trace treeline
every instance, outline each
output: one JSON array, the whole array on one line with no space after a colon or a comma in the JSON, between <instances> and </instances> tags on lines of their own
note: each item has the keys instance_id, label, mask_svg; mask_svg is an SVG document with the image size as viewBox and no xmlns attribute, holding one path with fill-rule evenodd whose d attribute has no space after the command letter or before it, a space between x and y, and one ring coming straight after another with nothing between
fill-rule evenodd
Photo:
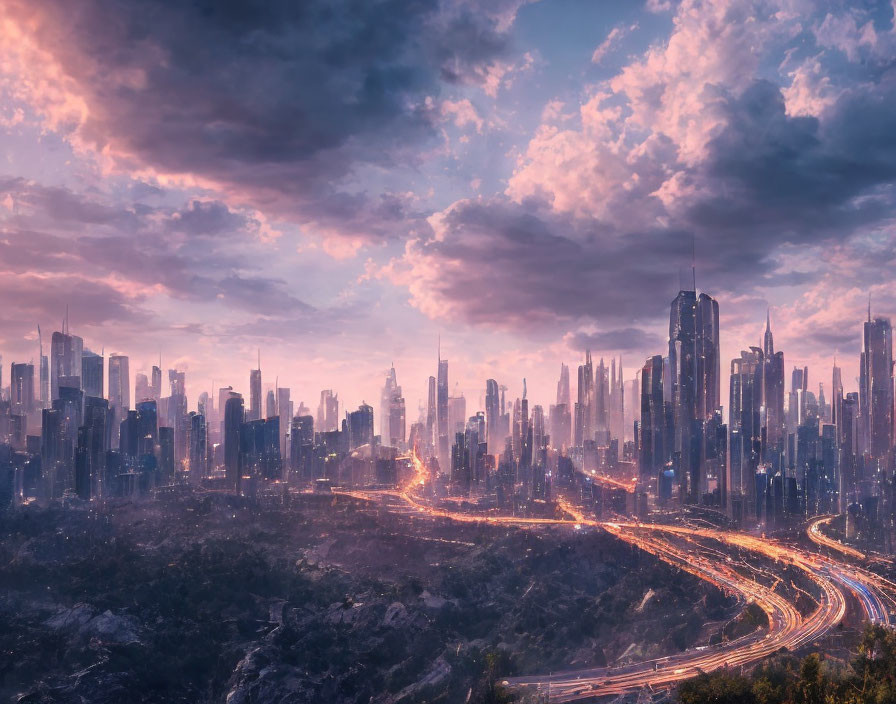
<instances>
[{"instance_id":1,"label":"treeline","mask_svg":"<svg viewBox=\"0 0 896 704\"><path fill-rule=\"evenodd\" d=\"M679 685L676 696L679 704L888 704L896 702L896 632L880 625L868 625L864 631L857 656L848 664L826 659L820 654L811 654L801 659L791 656L782 655L755 669L751 675L743 675L726 670L703 674Z\"/></svg>"}]
</instances>

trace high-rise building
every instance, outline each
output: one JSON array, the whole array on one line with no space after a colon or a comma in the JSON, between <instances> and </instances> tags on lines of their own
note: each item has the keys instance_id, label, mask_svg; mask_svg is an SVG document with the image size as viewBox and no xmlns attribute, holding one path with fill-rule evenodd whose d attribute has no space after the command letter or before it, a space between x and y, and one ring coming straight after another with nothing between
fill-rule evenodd
<instances>
[{"instance_id":1,"label":"high-rise building","mask_svg":"<svg viewBox=\"0 0 896 704\"><path fill-rule=\"evenodd\" d=\"M203 413L189 412L189 481L193 484L197 484L208 475L208 457L207 446L208 438L206 420Z\"/></svg>"},{"instance_id":2,"label":"high-rise building","mask_svg":"<svg viewBox=\"0 0 896 704\"><path fill-rule=\"evenodd\" d=\"M365 403L362 403L357 410L347 414L347 428L349 435L349 449L355 449L363 445L372 444L374 437L374 417L373 408Z\"/></svg>"},{"instance_id":3,"label":"high-rise building","mask_svg":"<svg viewBox=\"0 0 896 704\"><path fill-rule=\"evenodd\" d=\"M696 504L705 488L705 468L700 465L704 447L704 428L706 421L711 420L719 407L720 393L718 311L718 303L704 292L698 297L695 290L681 290L671 304L669 332L669 349L670 385L673 428L672 450L679 459L679 493L681 498Z\"/></svg>"},{"instance_id":4,"label":"high-rise building","mask_svg":"<svg viewBox=\"0 0 896 704\"><path fill-rule=\"evenodd\" d=\"M250 407L247 414L247 420L258 420L262 418L262 387L261 368L250 370L250 378L249 382L250 390Z\"/></svg>"},{"instance_id":5,"label":"high-rise building","mask_svg":"<svg viewBox=\"0 0 896 704\"><path fill-rule=\"evenodd\" d=\"M290 398L291 390L287 387L283 387L277 386L277 393L276 414L280 419L281 447L281 456L284 462L289 458L290 444L288 441L288 435L293 417L293 403Z\"/></svg>"},{"instance_id":6,"label":"high-rise building","mask_svg":"<svg viewBox=\"0 0 896 704\"><path fill-rule=\"evenodd\" d=\"M157 402L151 398L137 402L135 412L135 455L154 454L159 443L158 426L159 428Z\"/></svg>"},{"instance_id":7,"label":"high-rise building","mask_svg":"<svg viewBox=\"0 0 896 704\"><path fill-rule=\"evenodd\" d=\"M111 432L110 422L111 418L108 401L104 398L89 396L85 398L83 424L78 431L78 445L76 453L76 490L80 497L85 499L104 497L111 494L110 478L106 475L106 457L110 448Z\"/></svg>"},{"instance_id":8,"label":"high-rise building","mask_svg":"<svg viewBox=\"0 0 896 704\"><path fill-rule=\"evenodd\" d=\"M557 393L556 404L559 405L564 404L569 408L571 404L569 368L566 364L561 363L561 368L560 375L557 387Z\"/></svg>"},{"instance_id":9,"label":"high-rise building","mask_svg":"<svg viewBox=\"0 0 896 704\"><path fill-rule=\"evenodd\" d=\"M58 331L53 333L51 341L51 350L49 362L50 367L51 401L59 398L60 377L66 377L72 379L80 379L82 362L83 342L81 337Z\"/></svg>"},{"instance_id":10,"label":"high-rise building","mask_svg":"<svg viewBox=\"0 0 896 704\"><path fill-rule=\"evenodd\" d=\"M731 361L729 409L728 472L727 490L731 497L741 497L740 504L745 504L749 515L754 516L761 507L757 507L754 491L757 471L761 457L761 407L763 352L757 347L751 347L749 351L742 351L740 357Z\"/></svg>"},{"instance_id":11,"label":"high-rise building","mask_svg":"<svg viewBox=\"0 0 896 704\"><path fill-rule=\"evenodd\" d=\"M28 416L34 409L35 401L34 390L34 365L25 363L12 363L10 381L10 414Z\"/></svg>"},{"instance_id":12,"label":"high-rise building","mask_svg":"<svg viewBox=\"0 0 896 704\"><path fill-rule=\"evenodd\" d=\"M695 291L681 290L671 304L669 335L669 358L673 427L672 450L679 458L679 495L681 500L695 501L699 491L699 470L695 439L695 423L697 416L697 376L696 364L697 344L696 311L697 299Z\"/></svg>"},{"instance_id":13,"label":"high-rise building","mask_svg":"<svg viewBox=\"0 0 896 704\"><path fill-rule=\"evenodd\" d=\"M292 419L290 433L290 465L294 480L307 481L313 478L312 466L314 437L314 421L311 415L301 415Z\"/></svg>"},{"instance_id":14,"label":"high-rise building","mask_svg":"<svg viewBox=\"0 0 896 704\"><path fill-rule=\"evenodd\" d=\"M438 444L437 405L437 388L436 379L433 375L428 378L428 391L426 413L427 448L432 452L437 452Z\"/></svg>"},{"instance_id":15,"label":"high-rise building","mask_svg":"<svg viewBox=\"0 0 896 704\"><path fill-rule=\"evenodd\" d=\"M161 366L153 366L151 372L151 380L150 393L149 397L157 401L161 398L162 380L162 373Z\"/></svg>"},{"instance_id":16,"label":"high-rise building","mask_svg":"<svg viewBox=\"0 0 896 704\"><path fill-rule=\"evenodd\" d=\"M386 376L380 399L380 412L379 433L384 443L388 442L391 435L389 426L390 420L389 410L393 392L397 386L397 379L394 365L392 365Z\"/></svg>"},{"instance_id":17,"label":"high-rise building","mask_svg":"<svg viewBox=\"0 0 896 704\"><path fill-rule=\"evenodd\" d=\"M872 320L869 306L869 317L864 325L863 348L860 360L860 407L864 447L875 460L884 460L893 445L893 408L894 402L892 336L892 329L889 319L878 317Z\"/></svg>"},{"instance_id":18,"label":"high-rise building","mask_svg":"<svg viewBox=\"0 0 896 704\"><path fill-rule=\"evenodd\" d=\"M669 449L666 445L666 415L663 391L663 378L664 368L662 356L656 355L647 359L641 371L640 413L639 430L639 473L643 480L658 476L668 461Z\"/></svg>"},{"instance_id":19,"label":"high-rise building","mask_svg":"<svg viewBox=\"0 0 896 704\"><path fill-rule=\"evenodd\" d=\"M241 427L244 422L244 414L243 399L241 395L231 392L224 404L224 451L226 482L228 489L236 493L240 493L240 482L242 470L240 460L240 453Z\"/></svg>"},{"instance_id":20,"label":"high-rise building","mask_svg":"<svg viewBox=\"0 0 896 704\"><path fill-rule=\"evenodd\" d=\"M449 458L450 429L449 416L448 360L442 360L439 351L437 383L437 414L438 442L437 447L440 464L447 466Z\"/></svg>"},{"instance_id":21,"label":"high-rise building","mask_svg":"<svg viewBox=\"0 0 896 704\"><path fill-rule=\"evenodd\" d=\"M135 373L135 403L144 400L153 398L152 391L147 375L144 373Z\"/></svg>"},{"instance_id":22,"label":"high-rise building","mask_svg":"<svg viewBox=\"0 0 896 704\"><path fill-rule=\"evenodd\" d=\"M770 326L770 314L767 312L767 323L763 343L762 407L765 411L765 437L762 457L768 461L781 456L784 450L784 440L787 426L784 408L785 386L785 369L783 351L775 352L773 336Z\"/></svg>"},{"instance_id":23,"label":"high-rise building","mask_svg":"<svg viewBox=\"0 0 896 704\"><path fill-rule=\"evenodd\" d=\"M696 406L697 418L702 421L710 420L721 406L720 397L720 383L721 377L720 366L719 315L718 302L705 293L701 293L697 299L696 314Z\"/></svg>"},{"instance_id":24,"label":"high-rise building","mask_svg":"<svg viewBox=\"0 0 896 704\"><path fill-rule=\"evenodd\" d=\"M503 448L504 442L504 438L500 437L501 433L500 408L499 391L497 381L489 378L486 382L486 390L485 407L486 419L488 452L491 454L496 454Z\"/></svg>"},{"instance_id":25,"label":"high-rise building","mask_svg":"<svg viewBox=\"0 0 896 704\"><path fill-rule=\"evenodd\" d=\"M399 386L393 390L388 409L389 415L389 444L393 447L404 449L407 437L406 430L406 403L401 391L401 387Z\"/></svg>"},{"instance_id":26,"label":"high-rise building","mask_svg":"<svg viewBox=\"0 0 896 704\"><path fill-rule=\"evenodd\" d=\"M85 349L82 354L81 367L81 386L87 396L98 398L104 397L104 360L102 356Z\"/></svg>"},{"instance_id":27,"label":"high-rise building","mask_svg":"<svg viewBox=\"0 0 896 704\"><path fill-rule=\"evenodd\" d=\"M575 416L574 443L576 447L581 447L585 441L594 440L594 413L593 409L594 389L594 379L593 368L590 350L587 350L585 364L578 367L577 386L577 401L575 407Z\"/></svg>"},{"instance_id":28,"label":"high-rise building","mask_svg":"<svg viewBox=\"0 0 896 704\"><path fill-rule=\"evenodd\" d=\"M832 396L831 400L832 416L832 424L839 427L841 411L841 406L843 402L844 394L841 369L837 365L835 358L832 370Z\"/></svg>"},{"instance_id":29,"label":"high-rise building","mask_svg":"<svg viewBox=\"0 0 896 704\"><path fill-rule=\"evenodd\" d=\"M276 405L276 397L273 389L269 389L266 395L265 402L265 408L264 417L265 419L277 416Z\"/></svg>"},{"instance_id":30,"label":"high-rise building","mask_svg":"<svg viewBox=\"0 0 896 704\"><path fill-rule=\"evenodd\" d=\"M129 360L127 356L115 354L109 356L108 381L109 389L108 398L113 415L112 448L118 448L119 443L118 434L115 430L126 415L130 407Z\"/></svg>"},{"instance_id":31,"label":"high-rise building","mask_svg":"<svg viewBox=\"0 0 896 704\"><path fill-rule=\"evenodd\" d=\"M321 432L330 432L338 429L338 394L336 394L330 389L321 390L320 402L318 407L316 423Z\"/></svg>"},{"instance_id":32,"label":"high-rise building","mask_svg":"<svg viewBox=\"0 0 896 704\"><path fill-rule=\"evenodd\" d=\"M48 408L51 402L50 389L50 382L49 359L46 355L40 354L39 383L39 399L41 408Z\"/></svg>"},{"instance_id":33,"label":"high-rise building","mask_svg":"<svg viewBox=\"0 0 896 704\"><path fill-rule=\"evenodd\" d=\"M41 468L45 499L51 499L61 497L66 488L65 454L62 423L62 412L56 409L43 409L42 414L41 443Z\"/></svg>"}]
</instances>

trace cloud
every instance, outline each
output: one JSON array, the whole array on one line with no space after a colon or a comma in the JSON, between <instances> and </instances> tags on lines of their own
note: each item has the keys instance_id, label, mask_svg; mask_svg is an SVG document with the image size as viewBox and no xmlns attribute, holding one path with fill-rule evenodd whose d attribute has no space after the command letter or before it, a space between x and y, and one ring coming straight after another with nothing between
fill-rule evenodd
<instances>
[{"instance_id":1,"label":"cloud","mask_svg":"<svg viewBox=\"0 0 896 704\"><path fill-rule=\"evenodd\" d=\"M133 173L210 187L233 202L294 220L329 235L376 241L399 235L407 225L407 214L380 209L380 193L369 194L350 181L360 167L412 168L419 159L419 146L436 135L435 118L425 101L453 84L486 85L507 61L508 31L520 3L421 3L416 0L269 2L248 6L239 2L180 3L92 0L80 3L76 12L60 0L10 1L2 11L13 40L3 48L16 75L7 78L6 89L44 113L50 126L68 133L78 145ZM460 121L469 118L469 111L455 114Z\"/></svg>"},{"instance_id":2,"label":"cloud","mask_svg":"<svg viewBox=\"0 0 896 704\"><path fill-rule=\"evenodd\" d=\"M432 218L433 236L409 241L403 259L393 261L381 274L408 288L412 304L431 317L492 326L507 330L559 329L577 320L601 319L621 323L656 315L674 294L675 271L670 271L669 257L684 260L691 244L689 239L656 232L610 234L596 221L584 221L551 212L544 205L532 202L521 205L503 198L460 201Z\"/></svg>"},{"instance_id":3,"label":"cloud","mask_svg":"<svg viewBox=\"0 0 896 704\"><path fill-rule=\"evenodd\" d=\"M800 40L801 22L791 2L691 1L678 6L671 37L590 90L575 121L558 127L551 111L530 139L502 196L457 202L429 219L432 231L411 239L401 260L393 261L382 273L408 289L411 303L429 316L509 331L554 331L579 344L595 326L594 348L620 346L628 339L631 350L657 349L653 332L662 329L683 268L688 268L692 241L696 250L699 287L716 295L739 317L731 332L746 330L759 305L740 303L746 297L760 302L768 291L787 289L794 296L826 285L832 298L852 286L859 290L893 253L880 253L847 277L849 257L827 258L825 253L847 242L855 259L868 230L880 232L874 241L892 241L892 228L879 229L891 220L896 198L896 137L890 126L896 106L896 83L892 71L869 65L861 81L845 80L822 51L792 63L798 68L775 82L761 75L770 56L776 65L790 66L778 58ZM836 343L852 307L833 323L825 321L817 294L799 310L782 309L782 326L804 331L788 341L796 351ZM794 319L811 310L817 333Z\"/></svg>"},{"instance_id":4,"label":"cloud","mask_svg":"<svg viewBox=\"0 0 896 704\"><path fill-rule=\"evenodd\" d=\"M592 63L599 64L603 61L606 56L616 49L625 37L638 28L638 24L636 23L627 27L619 26L613 28L602 42L594 51L591 58Z\"/></svg>"}]
</instances>

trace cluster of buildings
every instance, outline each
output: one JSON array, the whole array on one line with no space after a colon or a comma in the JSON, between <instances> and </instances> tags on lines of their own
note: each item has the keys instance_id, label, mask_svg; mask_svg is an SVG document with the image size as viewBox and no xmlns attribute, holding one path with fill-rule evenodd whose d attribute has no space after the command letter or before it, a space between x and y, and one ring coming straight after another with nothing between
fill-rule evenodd
<instances>
[{"instance_id":1,"label":"cluster of buildings","mask_svg":"<svg viewBox=\"0 0 896 704\"><path fill-rule=\"evenodd\" d=\"M744 528L779 529L820 513L846 512L849 535L890 551L894 546L894 384L891 322L869 314L864 326L858 393L846 393L835 361L827 396L823 383L810 391L809 369L796 366L788 375L782 350L776 350L769 318L762 342L731 360L726 410L723 406L718 302L695 288L680 291L671 304L667 348L648 358L633 379L623 380L622 360L594 361L589 351L576 371L574 396L570 368L562 364L553 405L530 404L524 379L522 396L511 400L498 380L486 379L481 408L469 414L463 394L449 392L449 364L440 354L418 419L408 423L406 403L394 366L386 374L377 411L366 403L346 413L333 389L322 390L316 412L291 400L290 389L275 384L263 394L261 363L249 372L248 401L229 385L188 403L185 372L158 366L131 379L128 356L91 352L65 323L52 337L47 356L41 339L38 363L12 363L7 391L0 398L0 504L149 496L161 488L183 485L248 495L268 486L393 486L412 480L433 497L454 497L512 511L545 511L556 491L575 492L604 511L641 513L693 505L723 512Z\"/></svg>"},{"instance_id":2,"label":"cluster of buildings","mask_svg":"<svg viewBox=\"0 0 896 704\"><path fill-rule=\"evenodd\" d=\"M718 304L705 294L682 290L671 305L668 354L649 357L640 373L640 415L635 425L640 485L656 497L658 505L700 504L723 511L740 526L777 530L816 515L846 512L848 537L864 540L867 546L889 551L894 549L894 385L891 325L889 319L871 316L870 304L864 328L858 392L844 393L841 370L834 362L828 396L821 381L816 394L810 388L808 367L793 367L788 380L783 351L776 350L769 317L762 341L731 360L726 423L720 403Z\"/></svg>"}]
</instances>

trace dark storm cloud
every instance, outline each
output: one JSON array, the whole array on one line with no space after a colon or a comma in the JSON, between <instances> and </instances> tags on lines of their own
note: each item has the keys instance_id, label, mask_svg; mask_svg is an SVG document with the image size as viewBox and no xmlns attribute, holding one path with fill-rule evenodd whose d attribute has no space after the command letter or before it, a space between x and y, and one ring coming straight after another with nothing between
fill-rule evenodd
<instances>
[{"instance_id":1,"label":"dark storm cloud","mask_svg":"<svg viewBox=\"0 0 896 704\"><path fill-rule=\"evenodd\" d=\"M892 115L896 107L896 87L891 79L878 86L864 86L842 94L823 123L813 117L786 116L784 99L778 87L766 81L755 81L739 98L727 102L728 127L709 144L709 160L695 178L712 186L712 195L697 202L687 215L692 227L718 231L723 241L728 233L737 243L761 247L787 242L817 241L836 234L845 234L857 226L889 216L894 201L889 188L896 178L896 133L892 128Z\"/></svg>"},{"instance_id":2,"label":"dark storm cloud","mask_svg":"<svg viewBox=\"0 0 896 704\"><path fill-rule=\"evenodd\" d=\"M695 246L699 288L712 292L749 292L765 286L804 285L819 277L817 271L776 271L775 257L783 244L831 244L866 235L867 229L892 217L896 176L896 130L892 130L892 116L896 111L896 81L886 76L879 85L865 85L843 93L823 119L787 116L781 90L767 81L755 81L739 96L726 98L726 127L710 142L706 159L682 174L698 196L682 195L665 226L648 231L627 232L584 217L560 216L541 203L515 203L503 198L462 202L447 211L441 236L418 242L409 249L408 262L418 277L415 294L418 305L429 312L441 309L456 318L508 328L523 326L565 326L585 320L610 329L605 340L593 342L594 349L618 347L625 340L638 340L637 331L624 323L661 322L681 279L689 288L691 243ZM642 206L634 197L622 205L634 213ZM872 256L890 259L892 252L872 249ZM651 345L654 341L629 342L632 349Z\"/></svg>"},{"instance_id":3,"label":"dark storm cloud","mask_svg":"<svg viewBox=\"0 0 896 704\"><path fill-rule=\"evenodd\" d=\"M472 4L417 0L276 0L260 3L202 0L191 2L88 0L73 7L62 0L41 0L17 5L14 12L25 20L37 14L36 31L42 46L54 54L91 107L79 134L100 149L108 146L162 172L187 173L218 183L257 206L335 229L347 221L351 235L387 236L394 228L363 222L379 204L333 184L362 164L390 167L415 161L418 144L434 133L427 97L437 95L443 82L481 81L481 67L505 51L507 39L496 16ZM393 223L402 223L402 213L387 209L376 214Z\"/></svg>"},{"instance_id":4,"label":"dark storm cloud","mask_svg":"<svg viewBox=\"0 0 896 704\"><path fill-rule=\"evenodd\" d=\"M614 325L658 316L678 290L680 265L689 263L691 239L681 233L662 231L623 234L609 233L598 222L560 216L532 202L521 205L500 198L487 201L464 201L454 205L440 226L440 236L412 244L408 257L414 276L418 276L418 304L425 309L442 306L449 315L473 322L511 328L526 328L567 326L574 320L596 320Z\"/></svg>"},{"instance_id":5,"label":"dark storm cloud","mask_svg":"<svg viewBox=\"0 0 896 704\"><path fill-rule=\"evenodd\" d=\"M209 235L215 235L241 229L247 226L247 220L243 215L233 212L223 203L219 201L203 201L193 200L190 204L172 214L166 224L168 229L198 236Z\"/></svg>"}]
</instances>

